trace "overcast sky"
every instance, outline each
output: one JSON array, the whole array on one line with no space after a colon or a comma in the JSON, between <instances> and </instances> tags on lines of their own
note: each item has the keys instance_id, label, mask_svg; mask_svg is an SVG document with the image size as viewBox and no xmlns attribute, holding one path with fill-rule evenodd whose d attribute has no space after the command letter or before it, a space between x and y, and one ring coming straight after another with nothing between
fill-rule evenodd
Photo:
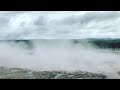
<instances>
[{"instance_id":1,"label":"overcast sky","mask_svg":"<svg viewBox=\"0 0 120 90\"><path fill-rule=\"evenodd\" d=\"M1 40L6 39L70 39L89 38L119 38L120 36L120 12L118 11L0 11L0 38Z\"/></svg>"}]
</instances>

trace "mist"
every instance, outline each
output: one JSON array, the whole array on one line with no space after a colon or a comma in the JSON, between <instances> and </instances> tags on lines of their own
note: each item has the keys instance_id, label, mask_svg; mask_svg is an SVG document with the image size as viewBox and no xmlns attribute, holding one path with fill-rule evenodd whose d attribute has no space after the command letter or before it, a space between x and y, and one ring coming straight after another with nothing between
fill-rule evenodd
<instances>
[{"instance_id":1,"label":"mist","mask_svg":"<svg viewBox=\"0 0 120 90\"><path fill-rule=\"evenodd\" d=\"M34 70L39 71L52 71L56 70L73 71L81 70L84 71L97 72L106 73L110 75L114 75L113 77L115 78L116 73L120 68L120 63L119 59L120 55L118 54L116 54L108 50L95 49L90 45L87 42L83 44L79 43L80 44L73 44L72 40L44 40L40 39L42 40L31 40L31 42L33 45L33 47L32 48L28 48L22 43L16 43L13 41L10 42L6 41L0 42L0 66L10 67L15 68L22 68Z\"/></svg>"}]
</instances>

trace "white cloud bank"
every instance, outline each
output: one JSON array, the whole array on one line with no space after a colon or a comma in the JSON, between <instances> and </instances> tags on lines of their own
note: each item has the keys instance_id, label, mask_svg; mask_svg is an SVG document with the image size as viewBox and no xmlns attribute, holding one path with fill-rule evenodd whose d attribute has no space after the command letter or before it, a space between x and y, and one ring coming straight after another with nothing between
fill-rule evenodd
<instances>
[{"instance_id":1,"label":"white cloud bank","mask_svg":"<svg viewBox=\"0 0 120 90\"><path fill-rule=\"evenodd\" d=\"M1 40L6 39L70 39L89 38L119 38L120 36L120 12L118 11L0 11L0 38Z\"/></svg>"}]
</instances>

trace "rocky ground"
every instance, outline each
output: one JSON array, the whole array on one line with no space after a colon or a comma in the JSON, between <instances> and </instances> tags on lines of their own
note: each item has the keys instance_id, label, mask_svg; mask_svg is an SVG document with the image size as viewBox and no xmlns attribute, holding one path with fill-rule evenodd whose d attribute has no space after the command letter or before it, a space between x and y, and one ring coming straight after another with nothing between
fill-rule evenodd
<instances>
[{"instance_id":1,"label":"rocky ground","mask_svg":"<svg viewBox=\"0 0 120 90\"><path fill-rule=\"evenodd\" d=\"M106 75L95 73L85 72L79 71L75 72L71 72L57 71L40 71L38 72L25 69L17 68L10 68L0 67L0 79L106 79L107 77Z\"/></svg>"}]
</instances>

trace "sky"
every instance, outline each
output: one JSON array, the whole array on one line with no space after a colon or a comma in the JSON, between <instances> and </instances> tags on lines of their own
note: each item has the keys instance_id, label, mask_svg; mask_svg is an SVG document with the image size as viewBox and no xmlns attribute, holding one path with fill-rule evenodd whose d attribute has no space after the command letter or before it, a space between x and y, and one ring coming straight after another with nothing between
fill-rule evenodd
<instances>
[{"instance_id":1,"label":"sky","mask_svg":"<svg viewBox=\"0 0 120 90\"><path fill-rule=\"evenodd\" d=\"M6 40L13 39L11 40L18 39L73 39L92 38L120 38L120 12L118 11L0 11L0 40Z\"/></svg>"}]
</instances>

